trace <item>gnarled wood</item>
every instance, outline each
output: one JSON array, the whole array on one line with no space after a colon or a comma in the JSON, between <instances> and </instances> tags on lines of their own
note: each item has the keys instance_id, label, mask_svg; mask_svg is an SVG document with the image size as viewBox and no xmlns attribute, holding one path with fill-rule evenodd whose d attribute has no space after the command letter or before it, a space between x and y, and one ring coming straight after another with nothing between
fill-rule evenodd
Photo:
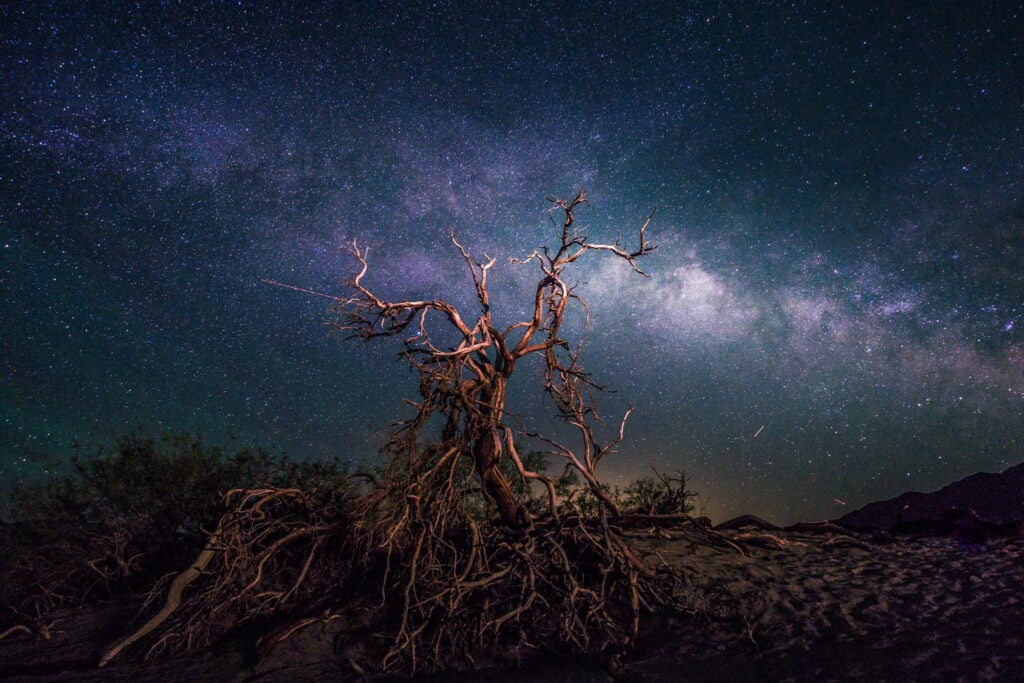
<instances>
[{"instance_id":1,"label":"gnarled wood","mask_svg":"<svg viewBox=\"0 0 1024 683\"><path fill-rule=\"evenodd\" d=\"M331 323L336 329L363 340L404 335L403 355L420 374L422 400L414 404L418 413L403 424L385 450L400 455L414 471L418 461L454 447L472 460L483 492L507 526L519 529L529 525L529 515L522 501L516 500L506 474L516 458L503 443L502 432L506 427L506 385L521 358L538 352L544 358L546 394L553 400L559 416L579 433L580 445L576 450L558 444L551 452L579 472L595 496L614 517L620 513L612 499L602 490L595 471L600 460L622 440L625 421L632 409L624 415L617 438L601 443L593 428L597 414L586 392L600 389L579 366L579 348L571 350L561 333L566 311L573 302L586 307L565 280L566 269L589 252L605 253L626 261L637 273L644 275L637 261L655 250L645 237L653 212L639 229L637 246L629 250L617 241L611 244L592 243L577 222L576 212L589 201L582 189L570 200L548 197L553 209L562 213L557 243L541 247L524 259L509 259L516 264L538 263L540 272L528 318L500 331L494 325L487 276L497 261L489 256L477 263L452 232L449 237L469 270L479 309L467 316L443 299L390 301L363 283L369 271L368 250L353 243L351 251L360 268L349 284L353 294L347 298L333 297L338 318ZM443 350L434 342L430 327L436 319L447 323L461 340L453 350ZM418 442L422 431L434 413L440 413L446 423L439 443L425 449ZM517 464L519 476L528 477Z\"/></svg>"}]
</instances>

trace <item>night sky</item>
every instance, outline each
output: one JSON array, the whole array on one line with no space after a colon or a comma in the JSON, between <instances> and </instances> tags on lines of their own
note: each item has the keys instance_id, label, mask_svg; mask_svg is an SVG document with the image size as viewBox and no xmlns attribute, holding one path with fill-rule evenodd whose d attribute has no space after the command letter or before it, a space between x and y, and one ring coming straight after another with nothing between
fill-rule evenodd
<instances>
[{"instance_id":1,"label":"night sky","mask_svg":"<svg viewBox=\"0 0 1024 683\"><path fill-rule=\"evenodd\" d=\"M339 295L356 264L338 248L356 239L371 248L367 284L391 298L440 296L467 305L472 294L465 265L447 239L451 228L475 257L497 256L491 277L496 318L509 324L523 317L537 270L507 263L555 236L545 195L569 197L585 186L592 206L579 215L593 241L627 240L655 207L648 238L659 246L640 278L612 258L588 258L571 278L592 308L583 364L616 393L599 399L613 432L624 409L635 404L619 454L604 461L604 478L614 484L661 469L685 468L714 520L749 512L781 523L834 517L906 490L932 490L976 471L999 471L1024 460L1024 10L1020 3L642 2L474 3L292 3L290 11L249 2L11 3L0 7L0 478L9 481L38 469L33 453L68 453L68 444L142 426L148 433L203 430L209 441L272 445L294 458L370 458L418 383L396 359L397 345L345 343L323 325L330 301L263 284L265 278ZM511 407L531 429L548 429L551 407L541 400L535 366L516 375Z\"/></svg>"}]
</instances>

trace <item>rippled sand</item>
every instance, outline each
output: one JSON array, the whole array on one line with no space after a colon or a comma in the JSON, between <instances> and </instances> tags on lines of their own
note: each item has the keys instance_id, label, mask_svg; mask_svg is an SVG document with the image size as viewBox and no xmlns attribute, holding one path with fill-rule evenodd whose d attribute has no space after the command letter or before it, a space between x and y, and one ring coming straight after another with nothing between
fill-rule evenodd
<instances>
[{"instance_id":1,"label":"rippled sand","mask_svg":"<svg viewBox=\"0 0 1024 683\"><path fill-rule=\"evenodd\" d=\"M660 634L651 634L658 643L627 667L628 678L656 680L824 680L1022 680L1024 668L1024 541L1001 541L979 551L964 549L952 538L853 537L838 533L805 533L741 530L722 534L741 545L746 554L703 545L691 546L678 531L674 540L642 541L650 557L682 567L691 579L696 617L687 623L666 624Z\"/></svg>"}]
</instances>

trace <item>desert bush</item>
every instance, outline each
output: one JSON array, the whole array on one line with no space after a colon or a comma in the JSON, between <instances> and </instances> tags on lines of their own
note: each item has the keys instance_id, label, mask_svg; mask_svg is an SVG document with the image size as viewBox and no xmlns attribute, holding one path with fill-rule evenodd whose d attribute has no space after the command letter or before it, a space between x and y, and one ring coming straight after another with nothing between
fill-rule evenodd
<instances>
[{"instance_id":1,"label":"desert bush","mask_svg":"<svg viewBox=\"0 0 1024 683\"><path fill-rule=\"evenodd\" d=\"M648 477L638 479L633 481L616 494L623 511L645 514L688 514L694 510L693 501L697 494L687 489L687 479L684 471L665 473L654 470L656 478Z\"/></svg>"},{"instance_id":2,"label":"desert bush","mask_svg":"<svg viewBox=\"0 0 1024 683\"><path fill-rule=\"evenodd\" d=\"M315 488L337 488L347 481L348 469L338 461L298 462L264 449L244 447L230 453L222 447L208 445L202 436L168 434L157 437L131 433L114 437L113 445L95 444L83 455L77 447L66 472L41 479L18 482L11 495L10 516L14 521L67 519L89 524L143 526L164 537L203 535L221 514L220 496L229 489L265 486Z\"/></svg>"},{"instance_id":3,"label":"desert bush","mask_svg":"<svg viewBox=\"0 0 1024 683\"><path fill-rule=\"evenodd\" d=\"M0 527L0 538L6 551L0 559L0 623L42 618L54 609L147 589L162 575L178 569L193 559L224 512L223 494L235 488L279 487L318 491L320 501L343 500L355 490L345 466L338 462L298 462L264 449L242 448L232 451L207 444L201 436L183 435L149 436L133 433L116 436L111 443L75 448L63 471L49 476L17 483L12 490L7 512L10 522Z\"/></svg>"},{"instance_id":4,"label":"desert bush","mask_svg":"<svg viewBox=\"0 0 1024 683\"><path fill-rule=\"evenodd\" d=\"M695 509L694 502L698 494L688 489L685 471L663 473L653 468L655 477L644 477L633 480L624 487L602 485L603 491L627 514L668 515L687 515ZM563 511L568 514L576 514L586 517L598 514L600 502L587 487L581 485L574 472L570 472L558 480L556 487Z\"/></svg>"}]
</instances>

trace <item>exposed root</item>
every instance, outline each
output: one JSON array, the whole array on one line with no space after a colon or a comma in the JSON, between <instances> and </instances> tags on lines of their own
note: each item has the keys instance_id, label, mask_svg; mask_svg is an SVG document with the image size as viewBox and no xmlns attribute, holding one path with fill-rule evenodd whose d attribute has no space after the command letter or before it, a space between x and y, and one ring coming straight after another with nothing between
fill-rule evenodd
<instances>
[{"instance_id":1,"label":"exposed root","mask_svg":"<svg viewBox=\"0 0 1024 683\"><path fill-rule=\"evenodd\" d=\"M739 534L734 537L734 541L740 541L757 545L762 545L784 549L791 544L798 546L806 546L806 543L784 539L776 535L772 534L757 532L748 532Z\"/></svg>"},{"instance_id":2,"label":"exposed root","mask_svg":"<svg viewBox=\"0 0 1024 683\"><path fill-rule=\"evenodd\" d=\"M451 655L461 652L497 655L510 644L519 642L537 649L548 643L565 643L578 652L617 650L628 647L638 632L641 606L662 601L659 587L645 578L641 565L615 536L606 537L593 522L577 519L565 525L538 524L519 537L505 538L500 530L489 530L480 537L475 560L461 567L452 545L427 532L419 535L405 579L401 617L395 640L383 663L385 668L404 661L404 668L433 670L452 665Z\"/></svg>"},{"instance_id":3,"label":"exposed root","mask_svg":"<svg viewBox=\"0 0 1024 683\"><path fill-rule=\"evenodd\" d=\"M141 640L151 640L146 655L150 659L165 651L188 649L209 643L215 637L240 624L258 617L274 614L311 596L307 590L312 572L318 574L315 583L325 584L332 574L331 565L322 555L325 540L330 532L345 525L345 517L325 504L314 495L294 489L231 490L224 499L231 506L195 561L171 583L163 608L136 631L109 651L99 663L104 666L125 649ZM197 587L192 595L185 597L185 589L194 583Z\"/></svg>"},{"instance_id":4,"label":"exposed root","mask_svg":"<svg viewBox=\"0 0 1024 683\"><path fill-rule=\"evenodd\" d=\"M201 646L243 622L275 615L287 616L291 623L260 642L267 647L314 623L340 618L339 612L354 609L353 594L364 595L375 585L384 602L375 629L392 633L391 645L378 656L380 669L407 673L474 667L480 657L500 660L522 650L570 650L613 657L633 646L644 614L674 607L676 585L670 573L645 567L606 518L571 515L534 519L528 528L514 531L480 519L464 485L470 478L439 467L415 482L390 480L353 501L345 510L321 511L313 498L291 488L230 492L226 498L232 505L198 558L170 586L162 609L102 657L101 667L135 643L147 642L146 657Z\"/></svg>"},{"instance_id":5,"label":"exposed root","mask_svg":"<svg viewBox=\"0 0 1024 683\"><path fill-rule=\"evenodd\" d=\"M854 547L869 551L873 549L871 545L859 539L845 534L831 537L825 540L820 546L824 549L832 549L845 546L850 547Z\"/></svg>"},{"instance_id":6,"label":"exposed root","mask_svg":"<svg viewBox=\"0 0 1024 683\"><path fill-rule=\"evenodd\" d=\"M171 584L164 607L155 615L136 631L110 649L100 660L98 667L104 667L125 648L159 627L180 605L182 592L186 586L200 576L216 552L221 533L221 528L219 528L211 535L206 545L191 566L177 576Z\"/></svg>"},{"instance_id":7,"label":"exposed root","mask_svg":"<svg viewBox=\"0 0 1024 683\"><path fill-rule=\"evenodd\" d=\"M0 633L0 640L2 640L17 633L22 632L30 636L32 632L30 628L24 625L19 624L11 627L7 629Z\"/></svg>"},{"instance_id":8,"label":"exposed root","mask_svg":"<svg viewBox=\"0 0 1024 683\"><path fill-rule=\"evenodd\" d=\"M747 551L741 546L724 534L708 529L703 529L700 534L706 539L713 544L728 546L735 550L743 556L748 556Z\"/></svg>"}]
</instances>

